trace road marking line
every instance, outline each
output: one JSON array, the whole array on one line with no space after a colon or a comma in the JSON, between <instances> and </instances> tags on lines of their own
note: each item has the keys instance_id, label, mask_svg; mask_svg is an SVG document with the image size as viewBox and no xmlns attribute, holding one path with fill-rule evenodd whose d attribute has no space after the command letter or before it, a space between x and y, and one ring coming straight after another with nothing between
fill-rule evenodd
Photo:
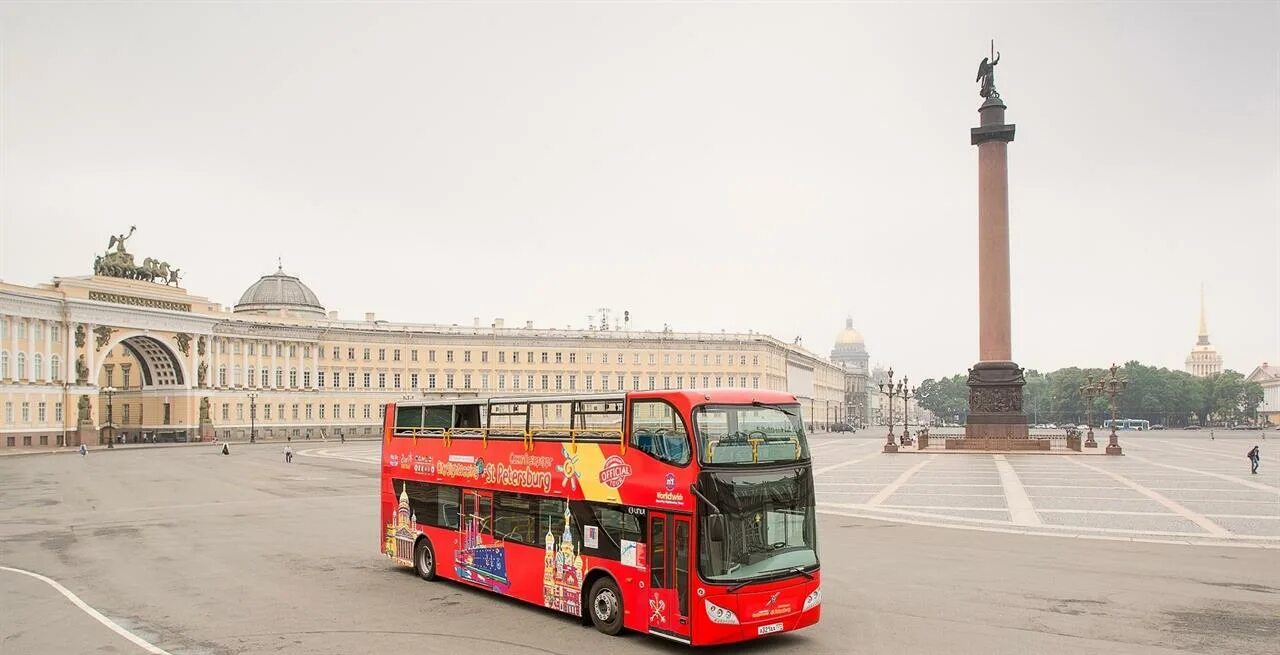
<instances>
[{"instance_id":1,"label":"road marking line","mask_svg":"<svg viewBox=\"0 0 1280 655\"><path fill-rule=\"evenodd\" d=\"M937 522L936 527L950 527L956 523L975 525L994 526L1001 528L1014 527L1009 521L890 508L883 506L872 508L856 503L842 503L818 502L819 513L823 507L862 511L867 512L869 517L887 521L896 521L899 516L918 517ZM1092 533L1124 535L1132 535L1202 539L1213 539L1215 543L1248 542L1273 542L1280 543L1280 536L1261 536L1234 534L1224 538L1213 538L1197 532L1124 529L1068 525L1045 523L1034 530L1054 530L1086 536Z\"/></svg>"},{"instance_id":2,"label":"road marking line","mask_svg":"<svg viewBox=\"0 0 1280 655\"><path fill-rule=\"evenodd\" d=\"M906 470L901 474L892 482L879 491L876 495L869 500L867 504L874 507L880 505L892 495L903 485L932 460L937 458L938 454L932 454L929 458L919 462Z\"/></svg>"},{"instance_id":3,"label":"road marking line","mask_svg":"<svg viewBox=\"0 0 1280 655\"><path fill-rule=\"evenodd\" d=\"M1134 455L1130 456L1135 460L1154 465L1175 470L1195 473L1219 479L1240 484L1248 487L1280 495L1280 489L1272 486L1237 477L1175 465L1156 462L1139 456ZM1200 490L1198 489L1190 488L1187 490Z\"/></svg>"},{"instance_id":4,"label":"road marking line","mask_svg":"<svg viewBox=\"0 0 1280 655\"><path fill-rule=\"evenodd\" d=\"M1043 524L1038 514L1018 475L1004 455L1000 454L993 455L1011 519L1014 524L1031 526Z\"/></svg>"},{"instance_id":5,"label":"road marking line","mask_svg":"<svg viewBox=\"0 0 1280 655\"><path fill-rule=\"evenodd\" d=\"M1069 460L1080 466L1105 475L1129 487L1155 501L1175 513L1191 521L1214 536L1219 537L1230 537L1232 533L1218 525L1204 516L1191 510L1180 504L1128 478L1118 474L1078 460L1074 457L1070 457Z\"/></svg>"},{"instance_id":6,"label":"road marking line","mask_svg":"<svg viewBox=\"0 0 1280 655\"><path fill-rule=\"evenodd\" d=\"M1275 549L1280 551L1280 544L1256 543L1206 540L1189 534L1190 539L1157 539L1146 537L1134 537L1103 535L1078 534L976 525L962 525L904 518L879 516L871 512L841 511L819 508L816 512L827 515L885 521L919 526L1033 536L1042 536L1062 538L1071 538L1142 543L1220 547Z\"/></svg>"},{"instance_id":7,"label":"road marking line","mask_svg":"<svg viewBox=\"0 0 1280 655\"><path fill-rule=\"evenodd\" d=\"M72 592L54 580L37 573L15 568L0 566L0 570L7 571L27 576L43 582L49 585L73 603L77 607L106 627L145 651L154 655L171 655L170 653L141 638L113 621L83 601Z\"/></svg>"},{"instance_id":8,"label":"road marking line","mask_svg":"<svg viewBox=\"0 0 1280 655\"><path fill-rule=\"evenodd\" d=\"M834 470L855 464L863 461L869 458L871 456L865 456L863 457L849 460L817 469L812 472L814 477L828 472Z\"/></svg>"}]
</instances>

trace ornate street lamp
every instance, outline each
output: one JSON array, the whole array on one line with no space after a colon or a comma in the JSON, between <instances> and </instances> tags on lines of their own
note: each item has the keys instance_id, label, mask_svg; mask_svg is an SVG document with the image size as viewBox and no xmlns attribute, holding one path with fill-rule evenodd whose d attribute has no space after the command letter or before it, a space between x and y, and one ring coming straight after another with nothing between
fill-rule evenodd
<instances>
[{"instance_id":1,"label":"ornate street lamp","mask_svg":"<svg viewBox=\"0 0 1280 655\"><path fill-rule=\"evenodd\" d=\"M1085 400L1087 437L1083 447L1092 448L1096 448L1097 446L1092 428L1094 399L1102 393L1102 382L1095 383L1091 375L1086 377L1086 384L1080 387L1080 393Z\"/></svg>"},{"instance_id":2,"label":"ornate street lamp","mask_svg":"<svg viewBox=\"0 0 1280 655\"><path fill-rule=\"evenodd\" d=\"M109 385L101 390L107 395L108 403L108 413L107 422L109 435L108 436L107 445L108 449L114 449L114 439L113 408L113 396L117 389Z\"/></svg>"},{"instance_id":3,"label":"ornate street lamp","mask_svg":"<svg viewBox=\"0 0 1280 655\"><path fill-rule=\"evenodd\" d=\"M888 405L889 409L887 441L882 452L890 453L894 453L898 452L898 447L895 443L893 429L894 424L893 413L894 398L898 395L901 385L896 390L893 381L893 377L894 373L892 367L888 372L888 380L887 384L883 383L878 384L879 389L879 393L888 397Z\"/></svg>"},{"instance_id":4,"label":"ornate street lamp","mask_svg":"<svg viewBox=\"0 0 1280 655\"><path fill-rule=\"evenodd\" d=\"M251 426L250 443L256 443L256 398L260 395L256 392L250 392L247 395L250 400L251 408L250 417L251 415Z\"/></svg>"},{"instance_id":5,"label":"ornate street lamp","mask_svg":"<svg viewBox=\"0 0 1280 655\"><path fill-rule=\"evenodd\" d=\"M903 418L904 422L903 437L902 441L905 445L910 438L909 427L909 400L918 397L918 387L913 388L909 388L908 383L908 378L904 376L899 387L899 392L904 403L904 411Z\"/></svg>"},{"instance_id":6,"label":"ornate street lamp","mask_svg":"<svg viewBox=\"0 0 1280 655\"><path fill-rule=\"evenodd\" d=\"M1117 366L1113 363L1109 370L1110 374L1109 378L1105 378L1099 383L1103 387L1103 391L1109 398L1109 406L1111 417L1111 431L1109 437L1109 443L1105 450L1107 455L1122 455L1122 450L1118 443L1118 437L1116 432L1117 416L1117 405L1116 398L1127 386L1128 379L1117 377Z\"/></svg>"}]
</instances>

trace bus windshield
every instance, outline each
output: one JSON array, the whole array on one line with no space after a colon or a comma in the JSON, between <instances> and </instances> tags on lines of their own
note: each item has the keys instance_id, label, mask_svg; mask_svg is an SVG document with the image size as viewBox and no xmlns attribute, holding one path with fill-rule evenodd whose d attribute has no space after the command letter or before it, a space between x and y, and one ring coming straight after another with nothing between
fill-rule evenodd
<instances>
[{"instance_id":1,"label":"bus windshield","mask_svg":"<svg viewBox=\"0 0 1280 655\"><path fill-rule=\"evenodd\" d=\"M798 404L770 405L756 403L749 405L703 405L694 410L693 419L699 446L699 459L704 464L774 464L808 459L809 454Z\"/></svg>"},{"instance_id":2,"label":"bus windshield","mask_svg":"<svg viewBox=\"0 0 1280 655\"><path fill-rule=\"evenodd\" d=\"M782 470L704 471L699 477L698 490L703 497L704 511L700 512L704 537L699 539L699 564L702 575L707 581L739 583L812 570L818 563L816 548L815 512L811 474L809 468L789 468Z\"/></svg>"}]
</instances>

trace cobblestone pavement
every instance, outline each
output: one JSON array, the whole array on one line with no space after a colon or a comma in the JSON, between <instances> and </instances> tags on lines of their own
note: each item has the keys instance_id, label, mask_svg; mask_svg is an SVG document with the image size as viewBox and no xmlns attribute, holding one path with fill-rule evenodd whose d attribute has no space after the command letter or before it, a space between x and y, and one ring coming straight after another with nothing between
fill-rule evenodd
<instances>
[{"instance_id":1,"label":"cobblestone pavement","mask_svg":"<svg viewBox=\"0 0 1280 655\"><path fill-rule=\"evenodd\" d=\"M883 454L881 437L820 435L812 440L818 508L825 513L951 528L1106 539L1280 548L1280 461L1268 459L1267 446L1254 435L1227 433L1211 441L1207 433L1125 433L1121 440L1126 456L1111 457L1091 455ZM299 454L377 464L379 443L364 443L350 446L303 449ZM1253 476L1244 453L1255 443L1262 443L1263 467Z\"/></svg>"}]
</instances>

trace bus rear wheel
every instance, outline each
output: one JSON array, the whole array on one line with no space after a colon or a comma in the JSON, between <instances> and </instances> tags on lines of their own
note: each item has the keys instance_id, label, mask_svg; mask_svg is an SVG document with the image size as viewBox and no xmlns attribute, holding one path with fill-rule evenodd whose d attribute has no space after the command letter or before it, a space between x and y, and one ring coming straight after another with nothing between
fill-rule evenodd
<instances>
[{"instance_id":1,"label":"bus rear wheel","mask_svg":"<svg viewBox=\"0 0 1280 655\"><path fill-rule=\"evenodd\" d=\"M414 568L419 577L428 581L434 580L436 576L435 571L435 564L434 553L428 539L424 537L417 542L415 547L414 560Z\"/></svg>"},{"instance_id":2,"label":"bus rear wheel","mask_svg":"<svg viewBox=\"0 0 1280 655\"><path fill-rule=\"evenodd\" d=\"M588 613L593 624L598 631L611 636L620 634L622 628L622 620L623 612L621 595L617 586L611 578L603 577L593 583L588 596Z\"/></svg>"}]
</instances>

